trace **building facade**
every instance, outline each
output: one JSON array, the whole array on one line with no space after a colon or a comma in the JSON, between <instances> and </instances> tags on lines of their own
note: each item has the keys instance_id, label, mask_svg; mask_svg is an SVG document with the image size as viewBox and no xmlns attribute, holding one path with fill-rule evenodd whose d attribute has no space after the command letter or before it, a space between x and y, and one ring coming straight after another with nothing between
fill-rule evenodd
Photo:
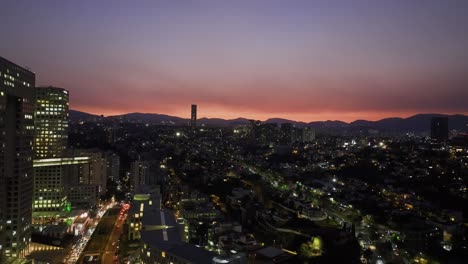
<instances>
[{"instance_id":1,"label":"building facade","mask_svg":"<svg viewBox=\"0 0 468 264\"><path fill-rule=\"evenodd\" d=\"M100 200L100 196L106 192L107 186L107 159L105 153L94 150L79 150L69 153L68 156L74 159L81 159L79 164L65 167L65 192L70 203L73 209L87 209L98 205Z\"/></svg>"},{"instance_id":2,"label":"building facade","mask_svg":"<svg viewBox=\"0 0 468 264\"><path fill-rule=\"evenodd\" d=\"M0 57L0 263L10 263L23 256L28 252L31 234L33 179L33 146L34 128L35 74L28 70Z\"/></svg>"},{"instance_id":3,"label":"building facade","mask_svg":"<svg viewBox=\"0 0 468 264\"><path fill-rule=\"evenodd\" d=\"M197 105L193 104L191 106L191 116L190 125L193 129L194 128L196 127L197 117Z\"/></svg>"},{"instance_id":4,"label":"building facade","mask_svg":"<svg viewBox=\"0 0 468 264\"><path fill-rule=\"evenodd\" d=\"M146 179L149 172L150 166L149 162L145 161L135 161L131 163L131 172L130 172L133 190L137 189L141 186L145 184L145 179Z\"/></svg>"},{"instance_id":5,"label":"building facade","mask_svg":"<svg viewBox=\"0 0 468 264\"><path fill-rule=\"evenodd\" d=\"M121 178L119 176L120 168L120 158L117 154L113 153L107 153L107 178L111 180L112 181L117 181Z\"/></svg>"},{"instance_id":6,"label":"building facade","mask_svg":"<svg viewBox=\"0 0 468 264\"><path fill-rule=\"evenodd\" d=\"M33 215L40 218L47 215L51 216L55 216L54 212L57 214L65 209L67 204L67 197L64 189L63 172L63 166L59 165L49 166L37 166L35 163L34 170L34 174L41 177L35 177L34 184L34 192ZM38 162L43 160L34 160ZM38 222L34 221L35 225Z\"/></svg>"},{"instance_id":7,"label":"building facade","mask_svg":"<svg viewBox=\"0 0 468 264\"><path fill-rule=\"evenodd\" d=\"M36 88L35 130L35 158L53 158L62 157L67 147L68 137L68 114L69 94L66 89L49 86L47 87L40 87Z\"/></svg>"},{"instance_id":8,"label":"building facade","mask_svg":"<svg viewBox=\"0 0 468 264\"><path fill-rule=\"evenodd\" d=\"M94 185L98 186L99 194L105 193L107 189L107 159L106 154L97 150L90 150L88 151L84 150L79 153L79 156L84 156L89 157L89 161L88 165L81 176L80 184Z\"/></svg>"},{"instance_id":9,"label":"building facade","mask_svg":"<svg viewBox=\"0 0 468 264\"><path fill-rule=\"evenodd\" d=\"M431 138L440 141L444 141L448 140L449 129L448 128L448 117L433 117L431 120Z\"/></svg>"},{"instance_id":10,"label":"building facade","mask_svg":"<svg viewBox=\"0 0 468 264\"><path fill-rule=\"evenodd\" d=\"M68 137L68 107L69 95L68 91L62 88L47 86L47 87L36 87L35 113L34 164L34 184L33 221L35 225L45 223L50 219L60 215L66 210L68 203L64 185L64 167L70 160L64 157L65 151L67 147Z\"/></svg>"},{"instance_id":11,"label":"building facade","mask_svg":"<svg viewBox=\"0 0 468 264\"><path fill-rule=\"evenodd\" d=\"M59 216L70 209L70 202L68 198L67 187L71 185L75 178L78 182L82 174L86 171L86 167L90 161L90 157L68 157L66 158L59 158L37 159L34 160L34 171L35 175L34 180L34 191L33 214L35 224L39 224L44 223L44 220L48 218Z\"/></svg>"},{"instance_id":12,"label":"building facade","mask_svg":"<svg viewBox=\"0 0 468 264\"><path fill-rule=\"evenodd\" d=\"M34 194L34 203L33 205L35 224L43 223L45 218L56 217L67 213L71 208L78 209L88 209L99 204L100 196L106 191L107 171L107 161L103 153L84 151L79 153L69 153L64 157L60 158L38 159L34 160L35 183Z\"/></svg>"},{"instance_id":13,"label":"building facade","mask_svg":"<svg viewBox=\"0 0 468 264\"><path fill-rule=\"evenodd\" d=\"M315 140L316 135L315 130L314 128L307 127L303 129L303 142L311 142Z\"/></svg>"}]
</instances>

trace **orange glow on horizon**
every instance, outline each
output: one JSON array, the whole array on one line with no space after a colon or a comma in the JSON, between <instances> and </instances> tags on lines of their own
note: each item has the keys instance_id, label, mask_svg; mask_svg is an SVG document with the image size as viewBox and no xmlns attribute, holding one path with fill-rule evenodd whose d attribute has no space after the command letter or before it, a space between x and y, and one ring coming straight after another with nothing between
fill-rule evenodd
<instances>
[{"instance_id":1,"label":"orange glow on horizon","mask_svg":"<svg viewBox=\"0 0 468 264\"><path fill-rule=\"evenodd\" d=\"M252 111L229 109L225 109L214 106L204 106L199 104L197 115L199 119L206 117L207 118L214 118L231 119L242 118L259 120L263 121L272 118L278 118L287 119L295 121L306 122L334 120L349 122L362 119L362 120L375 121L386 118L397 117L405 118L421 113L412 111L396 112L338 112L325 112L312 114L304 113L267 113L259 111ZM183 109L167 112L154 109L115 109L92 107L81 107L79 106L71 107L71 109L89 113L91 114L108 116L119 115L138 112L139 113L148 113L169 115L189 119L190 117L190 105L189 105ZM444 113L447 114L458 114L456 113Z\"/></svg>"}]
</instances>

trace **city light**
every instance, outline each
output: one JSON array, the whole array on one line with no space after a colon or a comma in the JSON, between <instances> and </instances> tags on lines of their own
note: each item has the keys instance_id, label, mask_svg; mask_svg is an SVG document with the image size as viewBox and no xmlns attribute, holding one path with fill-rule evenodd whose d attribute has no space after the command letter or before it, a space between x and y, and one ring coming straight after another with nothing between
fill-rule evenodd
<instances>
[{"instance_id":1,"label":"city light","mask_svg":"<svg viewBox=\"0 0 468 264\"><path fill-rule=\"evenodd\" d=\"M465 260L468 246L466 216L468 157L468 78L467 49L468 1L413 1L354 1L350 3L319 3L315 1L247 1L185 3L181 1L105 2L70 4L60 1L35 3L7 1L1 5L2 31L0 70L0 264L33 263L293 263L450 263Z\"/></svg>"}]
</instances>

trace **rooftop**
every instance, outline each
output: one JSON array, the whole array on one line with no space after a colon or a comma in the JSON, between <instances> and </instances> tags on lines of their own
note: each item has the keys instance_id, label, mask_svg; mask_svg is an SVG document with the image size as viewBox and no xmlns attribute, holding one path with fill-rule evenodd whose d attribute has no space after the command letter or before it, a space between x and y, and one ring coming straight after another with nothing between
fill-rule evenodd
<instances>
[{"instance_id":1,"label":"rooftop","mask_svg":"<svg viewBox=\"0 0 468 264\"><path fill-rule=\"evenodd\" d=\"M257 251L256 252L256 253L268 258L274 258L278 256L283 255L285 252L277 248L273 247L266 247L261 249Z\"/></svg>"},{"instance_id":2,"label":"rooftop","mask_svg":"<svg viewBox=\"0 0 468 264\"><path fill-rule=\"evenodd\" d=\"M174 214L171 210L164 210L160 209L156 206L152 205L153 206L145 206L142 221L143 227L141 233L141 240L150 247L166 251L168 253L184 259L192 263L198 263L203 264L210 263L215 255L214 253L182 241L178 230L176 220Z\"/></svg>"}]
</instances>

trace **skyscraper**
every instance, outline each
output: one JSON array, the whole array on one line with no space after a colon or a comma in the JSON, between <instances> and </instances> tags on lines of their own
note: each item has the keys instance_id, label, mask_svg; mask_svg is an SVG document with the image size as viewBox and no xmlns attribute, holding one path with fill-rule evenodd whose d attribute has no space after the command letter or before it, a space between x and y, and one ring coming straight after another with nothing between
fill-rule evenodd
<instances>
[{"instance_id":1,"label":"skyscraper","mask_svg":"<svg viewBox=\"0 0 468 264\"><path fill-rule=\"evenodd\" d=\"M192 128L195 128L196 127L197 115L197 105L193 104L192 103L191 110L191 119L190 124Z\"/></svg>"},{"instance_id":2,"label":"skyscraper","mask_svg":"<svg viewBox=\"0 0 468 264\"><path fill-rule=\"evenodd\" d=\"M37 87L36 92L35 129L36 130L35 143L35 158L51 158L62 157L63 153L67 146L68 134L68 113L69 95L66 89L49 86L47 87Z\"/></svg>"},{"instance_id":3,"label":"skyscraper","mask_svg":"<svg viewBox=\"0 0 468 264\"><path fill-rule=\"evenodd\" d=\"M23 256L27 253L30 241L31 233L33 178L33 142L34 130L35 74L28 70L0 57L0 263L10 263Z\"/></svg>"},{"instance_id":4,"label":"skyscraper","mask_svg":"<svg viewBox=\"0 0 468 264\"><path fill-rule=\"evenodd\" d=\"M68 102L69 98L68 91L62 88L49 86L36 88L35 127L34 150L34 190L33 201L33 224L41 224L47 216L53 217L66 209L68 203L64 187L64 182L63 177L65 165L61 162L67 145L68 133Z\"/></svg>"},{"instance_id":5,"label":"skyscraper","mask_svg":"<svg viewBox=\"0 0 468 264\"><path fill-rule=\"evenodd\" d=\"M448 117L433 117L431 120L431 138L439 141L443 141L448 140L448 135L449 131L448 128Z\"/></svg>"}]
</instances>

